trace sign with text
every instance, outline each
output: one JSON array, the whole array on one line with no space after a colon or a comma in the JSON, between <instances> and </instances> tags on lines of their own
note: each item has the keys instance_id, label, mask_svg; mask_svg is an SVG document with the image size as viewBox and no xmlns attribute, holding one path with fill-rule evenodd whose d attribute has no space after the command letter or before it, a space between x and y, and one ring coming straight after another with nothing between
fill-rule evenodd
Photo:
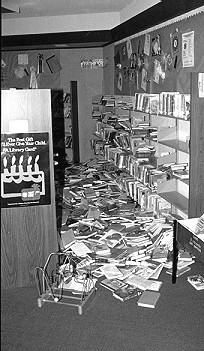
<instances>
[{"instance_id":1,"label":"sign with text","mask_svg":"<svg viewBox=\"0 0 204 351\"><path fill-rule=\"evenodd\" d=\"M17 134L2 134L1 137L1 207L4 208L28 206L48 205L51 204L50 185L49 151L49 133L19 133Z\"/></svg>"}]
</instances>

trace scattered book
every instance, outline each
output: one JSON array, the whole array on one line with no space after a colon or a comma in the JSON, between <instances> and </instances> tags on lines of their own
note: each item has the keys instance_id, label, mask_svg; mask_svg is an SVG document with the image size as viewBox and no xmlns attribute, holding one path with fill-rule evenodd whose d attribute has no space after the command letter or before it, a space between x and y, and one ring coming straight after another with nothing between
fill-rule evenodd
<instances>
[{"instance_id":1,"label":"scattered book","mask_svg":"<svg viewBox=\"0 0 204 351\"><path fill-rule=\"evenodd\" d=\"M105 255L110 254L110 249L106 243L98 242L100 243L97 243L94 247L94 252L98 255Z\"/></svg>"},{"instance_id":2,"label":"scattered book","mask_svg":"<svg viewBox=\"0 0 204 351\"><path fill-rule=\"evenodd\" d=\"M195 263L195 259L194 261L193 259L189 261L185 260L178 260L177 267L177 269L181 269L187 266L189 266L194 263ZM165 268L170 269L172 268L172 260L168 261L170 262L165 262L164 265Z\"/></svg>"},{"instance_id":3,"label":"scattered book","mask_svg":"<svg viewBox=\"0 0 204 351\"><path fill-rule=\"evenodd\" d=\"M177 268L176 275L176 277L178 277L189 271L191 268L192 267L186 266L185 267L178 269L180 268ZM168 270L167 268L166 273L172 275L173 269L171 268L169 269Z\"/></svg>"},{"instance_id":4,"label":"scattered book","mask_svg":"<svg viewBox=\"0 0 204 351\"><path fill-rule=\"evenodd\" d=\"M76 238L74 234L74 232L72 228L69 229L65 231L61 231L61 239L63 247L63 249L67 249L69 246L75 242Z\"/></svg>"},{"instance_id":5,"label":"scattered book","mask_svg":"<svg viewBox=\"0 0 204 351\"><path fill-rule=\"evenodd\" d=\"M158 262L151 259L146 259L145 262L146 262L148 266L149 278L158 279L159 276L163 267L163 264Z\"/></svg>"},{"instance_id":6,"label":"scattered book","mask_svg":"<svg viewBox=\"0 0 204 351\"><path fill-rule=\"evenodd\" d=\"M118 299L124 302L132 298L140 296L142 292L143 291L138 288L136 288L129 285L122 286L124 287L119 288L113 292L113 296Z\"/></svg>"},{"instance_id":7,"label":"scattered book","mask_svg":"<svg viewBox=\"0 0 204 351\"><path fill-rule=\"evenodd\" d=\"M184 169L185 170L178 170L180 169L173 171L172 173L174 177L181 179L189 179L189 171Z\"/></svg>"},{"instance_id":8,"label":"scattered book","mask_svg":"<svg viewBox=\"0 0 204 351\"><path fill-rule=\"evenodd\" d=\"M157 281L151 280L152 283L150 287L149 286L149 290L158 291L159 291L163 283L162 282L162 281L155 280Z\"/></svg>"},{"instance_id":9,"label":"scattered book","mask_svg":"<svg viewBox=\"0 0 204 351\"><path fill-rule=\"evenodd\" d=\"M102 272L108 280L109 279L113 279L118 277L122 277L124 275L121 272L115 265L111 264L106 264L101 267L100 268Z\"/></svg>"},{"instance_id":10,"label":"scattered book","mask_svg":"<svg viewBox=\"0 0 204 351\"><path fill-rule=\"evenodd\" d=\"M86 282L86 285L84 280L80 281L76 281L75 278L70 279L72 280L68 280L68 282L61 282L58 288L60 288L71 291L71 292L80 293L84 291L86 293L90 291L94 288L97 281L98 280L94 278L92 279L88 278Z\"/></svg>"},{"instance_id":11,"label":"scattered book","mask_svg":"<svg viewBox=\"0 0 204 351\"><path fill-rule=\"evenodd\" d=\"M118 289L123 287L127 285L127 284L117 279L108 279L107 278L103 279L100 283L100 285L104 287L113 292Z\"/></svg>"},{"instance_id":12,"label":"scattered book","mask_svg":"<svg viewBox=\"0 0 204 351\"><path fill-rule=\"evenodd\" d=\"M204 277L202 276L203 275L198 274L194 275L187 277L187 281L197 290L203 290L204 288Z\"/></svg>"},{"instance_id":13,"label":"scattered book","mask_svg":"<svg viewBox=\"0 0 204 351\"><path fill-rule=\"evenodd\" d=\"M155 306L157 302L161 295L159 292L156 292L145 290L139 298L138 303L137 301L138 305L139 306L153 308L155 308Z\"/></svg>"},{"instance_id":14,"label":"scattered book","mask_svg":"<svg viewBox=\"0 0 204 351\"><path fill-rule=\"evenodd\" d=\"M91 253L91 250L82 242L78 242L80 241L73 243L70 247L73 252L79 257L84 257L89 253Z\"/></svg>"},{"instance_id":15,"label":"scattered book","mask_svg":"<svg viewBox=\"0 0 204 351\"><path fill-rule=\"evenodd\" d=\"M130 285L137 287L142 290L152 289L151 288L151 286L155 283L152 281L142 277L135 274L132 274L124 280Z\"/></svg>"},{"instance_id":16,"label":"scattered book","mask_svg":"<svg viewBox=\"0 0 204 351\"><path fill-rule=\"evenodd\" d=\"M191 262L193 258L192 259L192 255L185 250L179 250L178 256L178 260Z\"/></svg>"},{"instance_id":17,"label":"scattered book","mask_svg":"<svg viewBox=\"0 0 204 351\"><path fill-rule=\"evenodd\" d=\"M195 233L198 234L204 233L204 213L198 220L197 225L196 223Z\"/></svg>"}]
</instances>

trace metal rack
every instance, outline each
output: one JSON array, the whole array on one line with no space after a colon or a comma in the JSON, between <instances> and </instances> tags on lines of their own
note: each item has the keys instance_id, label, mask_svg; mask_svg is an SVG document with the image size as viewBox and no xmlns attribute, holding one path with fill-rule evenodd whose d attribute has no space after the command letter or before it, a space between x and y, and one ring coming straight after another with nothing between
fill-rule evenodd
<instances>
[{"instance_id":1,"label":"metal rack","mask_svg":"<svg viewBox=\"0 0 204 351\"><path fill-rule=\"evenodd\" d=\"M78 308L78 313L81 315L83 311L82 309L87 302L96 292L96 288L92 277L91 270L87 270L81 274L76 268L75 258L73 257L71 252L66 253L62 252L52 252L48 257L44 267L35 267L35 277L37 285L39 296L37 300L38 307L42 307L42 305L46 302L61 304L69 306L73 306ZM80 291L76 291L69 289L64 289L64 284L72 280L79 283L81 287ZM52 259L54 258L59 260L56 264L56 269L52 269ZM59 263L60 258L63 258L63 263L61 266Z\"/></svg>"}]
</instances>

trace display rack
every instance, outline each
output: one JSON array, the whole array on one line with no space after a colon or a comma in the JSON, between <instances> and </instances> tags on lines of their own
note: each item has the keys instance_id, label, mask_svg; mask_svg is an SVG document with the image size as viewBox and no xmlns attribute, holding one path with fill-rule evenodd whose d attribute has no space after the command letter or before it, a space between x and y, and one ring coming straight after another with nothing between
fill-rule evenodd
<instances>
[{"instance_id":1,"label":"display rack","mask_svg":"<svg viewBox=\"0 0 204 351\"><path fill-rule=\"evenodd\" d=\"M42 305L46 302L61 304L78 308L78 313L81 315L83 312L83 308L87 301L96 293L96 288L94 283L92 277L91 271L86 271L86 273L83 273L83 277L81 281L82 290L77 292L76 291L64 289L64 281L71 281L71 279L75 279L77 281L80 273L76 269L76 265L74 259L70 253L58 252L52 252L48 257L44 267L36 267L35 272L36 281L38 290L39 296L37 300L38 307L42 307ZM59 265L58 261L56 264L56 271L52 269L53 267L53 258L60 260L63 256L64 260L63 265Z\"/></svg>"}]
</instances>

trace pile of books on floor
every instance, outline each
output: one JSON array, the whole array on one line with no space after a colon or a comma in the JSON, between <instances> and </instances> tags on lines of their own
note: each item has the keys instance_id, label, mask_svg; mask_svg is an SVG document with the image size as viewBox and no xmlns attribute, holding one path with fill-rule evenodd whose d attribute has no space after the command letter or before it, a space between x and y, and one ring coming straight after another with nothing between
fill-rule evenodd
<instances>
[{"instance_id":1,"label":"pile of books on floor","mask_svg":"<svg viewBox=\"0 0 204 351\"><path fill-rule=\"evenodd\" d=\"M160 295L160 289L163 283L159 279L162 269L166 267L167 273L171 274L173 241L173 231L172 220L167 218L156 218L153 213L140 211L133 200L123 191L117 182L117 170L108 163L102 160L91 160L88 164L72 167L66 169L65 187L63 191L63 212L60 244L62 252L69 254L76 258L76 268L80 273L91 272L91 276L98 282L99 287L109 289L114 297L124 301L134 297L138 297L138 305L145 306L145 300L148 300L147 307L154 307ZM178 269L178 276L190 269L190 265L195 262L188 253L184 252L179 258Z\"/></svg>"}]
</instances>

